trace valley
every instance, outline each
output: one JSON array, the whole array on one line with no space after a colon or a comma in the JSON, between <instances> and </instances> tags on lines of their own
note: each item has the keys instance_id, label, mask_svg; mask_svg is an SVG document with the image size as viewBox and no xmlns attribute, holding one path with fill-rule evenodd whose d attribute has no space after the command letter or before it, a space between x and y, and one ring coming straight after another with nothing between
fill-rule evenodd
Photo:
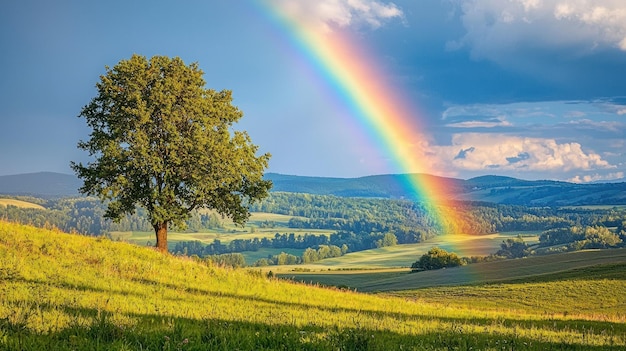
<instances>
[{"instance_id":1,"label":"valley","mask_svg":"<svg viewBox=\"0 0 626 351\"><path fill-rule=\"evenodd\" d=\"M499 349L532 350L558 349L579 350L620 350L626 347L626 250L623 243L626 208L623 204L573 204L553 207L524 205L463 201L453 204L463 222L454 227L432 227L434 208L404 199L349 197L274 191L267 200L256 205L246 226L237 226L207 210L194 213L185 230L172 230L169 234L171 255L163 255L150 248L155 237L141 211L114 224L101 219L105 209L96 199L81 197L47 197L33 192L2 196L0 204L0 350L137 350L230 350L234 349L347 350L406 349L410 350ZM411 272L410 265L434 247L458 254L464 261L459 267ZM335 251L336 257L309 258ZM486 181L513 182L509 179L494 178Z\"/></svg>"}]
</instances>

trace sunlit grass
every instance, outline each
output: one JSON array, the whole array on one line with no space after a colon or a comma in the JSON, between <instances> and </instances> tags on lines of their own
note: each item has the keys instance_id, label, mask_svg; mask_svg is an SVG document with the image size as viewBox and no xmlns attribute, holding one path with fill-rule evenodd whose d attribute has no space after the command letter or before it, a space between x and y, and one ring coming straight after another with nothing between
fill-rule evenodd
<instances>
[{"instance_id":1,"label":"sunlit grass","mask_svg":"<svg viewBox=\"0 0 626 351\"><path fill-rule=\"evenodd\" d=\"M623 265L622 276L613 276L609 278L622 282L626 281L626 249L612 249L610 250L591 250L549 255L529 257L524 259L504 260L472 264L448 269L410 273L410 269L382 270L322 270L318 269L296 270L292 267L288 270L275 270L282 277L308 282L318 282L325 285L336 286L347 286L353 289L370 292L412 290L434 287L501 283L513 280L531 283L540 278L544 280L551 277L551 281L569 279L571 282L572 274L579 272L584 272L574 278L584 280L591 276L594 280L599 276L606 277L606 270L617 265ZM588 271L597 266L601 267L602 273ZM608 290L607 294L612 294L612 290ZM576 285L575 281L569 284Z\"/></svg>"},{"instance_id":2,"label":"sunlit grass","mask_svg":"<svg viewBox=\"0 0 626 351\"><path fill-rule=\"evenodd\" d=\"M289 249L267 248L261 248L257 251L249 251L242 253L248 265L252 265L260 259L278 255L284 252L298 257L302 256L304 249ZM274 269L278 266L268 266L266 270L271 270L273 267Z\"/></svg>"},{"instance_id":3,"label":"sunlit grass","mask_svg":"<svg viewBox=\"0 0 626 351\"><path fill-rule=\"evenodd\" d=\"M3 198L0 198L0 206L14 206L22 208L40 209L42 210L46 209L44 207L38 204L20 200Z\"/></svg>"},{"instance_id":4,"label":"sunlit grass","mask_svg":"<svg viewBox=\"0 0 626 351\"><path fill-rule=\"evenodd\" d=\"M391 295L412 298L429 303L440 303L444 300L446 305L461 308L477 308L489 310L516 310L522 313L568 316L573 319L587 319L613 321L622 323L626 322L626 262L604 264L549 274L539 275L529 278L498 283L463 286L445 286L395 292Z\"/></svg>"},{"instance_id":5,"label":"sunlit grass","mask_svg":"<svg viewBox=\"0 0 626 351\"><path fill-rule=\"evenodd\" d=\"M325 259L311 264L292 266L273 267L274 271L287 272L297 269L305 269L313 271L366 269L383 269L405 267L409 267L431 248L436 246L465 257L478 256L487 256L494 253L500 249L500 244L508 238L523 234L526 242L531 244L537 241L538 237L536 232L512 232L481 235L471 235L463 234L439 236L420 243L391 246L349 253L340 257Z\"/></svg>"},{"instance_id":6,"label":"sunlit grass","mask_svg":"<svg viewBox=\"0 0 626 351\"><path fill-rule=\"evenodd\" d=\"M536 310L495 310L463 305L449 305L445 296L438 301L424 302L423 298L378 296L297 284L269 278L253 271L224 269L187 259L159 254L151 249L127 244L66 234L0 222L0 350L264 350L396 350L503 349L529 350L558 349L623 349L626 345L626 326L623 320L603 320L596 318L574 319L570 316L545 314Z\"/></svg>"}]
</instances>

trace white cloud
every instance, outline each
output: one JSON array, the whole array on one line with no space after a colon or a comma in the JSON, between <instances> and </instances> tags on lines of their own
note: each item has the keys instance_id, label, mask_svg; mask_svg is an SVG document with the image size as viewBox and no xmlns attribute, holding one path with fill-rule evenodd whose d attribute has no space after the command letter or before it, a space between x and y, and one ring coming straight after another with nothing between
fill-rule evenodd
<instances>
[{"instance_id":1,"label":"white cloud","mask_svg":"<svg viewBox=\"0 0 626 351\"><path fill-rule=\"evenodd\" d=\"M605 175L600 174L586 175L583 176L577 175L574 177L567 180L574 183L586 183L598 181L605 181L623 179L624 177L624 172L612 172L614 173L603 174Z\"/></svg>"},{"instance_id":2,"label":"white cloud","mask_svg":"<svg viewBox=\"0 0 626 351\"><path fill-rule=\"evenodd\" d=\"M622 132L624 131L624 124L619 122L613 121L595 121L588 119L579 119L570 121L567 125L581 129L585 129L597 131Z\"/></svg>"},{"instance_id":3,"label":"white cloud","mask_svg":"<svg viewBox=\"0 0 626 351\"><path fill-rule=\"evenodd\" d=\"M486 58L504 64L513 52L525 47L536 49L551 50L561 48L577 48L579 55L603 47L614 47L626 52L626 1L619 0L461 0L462 21L467 33L461 40L448 44L449 49L465 45L469 47L475 58Z\"/></svg>"},{"instance_id":4,"label":"white cloud","mask_svg":"<svg viewBox=\"0 0 626 351\"><path fill-rule=\"evenodd\" d=\"M573 118L571 119L578 118L582 118L588 115L586 113L582 111L570 111L564 114L565 119L566 118Z\"/></svg>"},{"instance_id":5,"label":"white cloud","mask_svg":"<svg viewBox=\"0 0 626 351\"><path fill-rule=\"evenodd\" d=\"M273 5L280 8L283 12L296 21L300 23L305 23L314 28L328 32L335 27L345 27L353 25L360 25L365 24L374 28L380 27L386 20L397 18L403 18L403 13L400 8L393 3L388 3L375 0L269 0Z\"/></svg>"},{"instance_id":6,"label":"white cloud","mask_svg":"<svg viewBox=\"0 0 626 351\"><path fill-rule=\"evenodd\" d=\"M510 122L504 119L504 117L500 117L489 120L483 121L476 120L459 122L454 123L446 124L446 127L467 128L484 128L505 127L509 127L513 125Z\"/></svg>"},{"instance_id":7,"label":"white cloud","mask_svg":"<svg viewBox=\"0 0 626 351\"><path fill-rule=\"evenodd\" d=\"M538 117L542 117L546 118L555 116L545 109L545 103L522 103L500 104L481 104L459 105L448 107L442 114L442 120L455 120L459 118L495 118L503 120L508 117L519 118Z\"/></svg>"},{"instance_id":8,"label":"white cloud","mask_svg":"<svg viewBox=\"0 0 626 351\"><path fill-rule=\"evenodd\" d=\"M558 143L555 139L512 136L501 134L471 133L453 134L452 145L448 146L434 146L433 148L442 162L446 162L457 170L474 171L556 171L565 172L575 170L589 170L615 168L599 155L593 152L585 152L579 143Z\"/></svg>"}]
</instances>

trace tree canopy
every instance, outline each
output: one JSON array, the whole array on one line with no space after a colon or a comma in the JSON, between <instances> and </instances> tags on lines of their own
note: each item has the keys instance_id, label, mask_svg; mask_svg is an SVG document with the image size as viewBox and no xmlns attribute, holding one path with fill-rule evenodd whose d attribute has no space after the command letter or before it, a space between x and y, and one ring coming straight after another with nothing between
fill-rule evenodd
<instances>
[{"instance_id":1,"label":"tree canopy","mask_svg":"<svg viewBox=\"0 0 626 351\"><path fill-rule=\"evenodd\" d=\"M413 263L411 267L412 269L417 271L422 270L432 270L450 267L460 266L462 263L461 259L454 253L450 253L443 249L437 247L433 247L425 254L421 256L419 260Z\"/></svg>"},{"instance_id":2,"label":"tree canopy","mask_svg":"<svg viewBox=\"0 0 626 351\"><path fill-rule=\"evenodd\" d=\"M94 160L86 164L72 162L72 167L84 183L80 190L84 193L98 196L108 204L105 217L118 220L127 214L133 214L138 205L145 208L157 238L156 247L167 252L167 229L170 224L183 225L193 209L210 208L232 219L235 223L242 224L249 218L249 205L266 196L272 182L262 179L270 157L268 153L257 156L258 147L254 145L246 132L230 129L244 114L232 104L232 92L227 90L217 91L205 88L203 73L195 62L187 66L180 58L155 56L148 60L144 56L134 55L129 59L120 61L113 69L108 67L96 85L97 95L82 110L79 117L84 117L92 131L88 140L79 142L78 147L87 151Z\"/></svg>"}]
</instances>

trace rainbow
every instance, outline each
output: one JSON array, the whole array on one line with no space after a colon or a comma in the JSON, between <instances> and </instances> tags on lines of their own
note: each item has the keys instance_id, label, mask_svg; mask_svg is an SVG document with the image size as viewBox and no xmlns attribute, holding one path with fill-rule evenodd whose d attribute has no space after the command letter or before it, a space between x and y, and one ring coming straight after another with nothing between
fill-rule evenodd
<instances>
[{"instance_id":1,"label":"rainbow","mask_svg":"<svg viewBox=\"0 0 626 351\"><path fill-rule=\"evenodd\" d=\"M340 31L327 33L298 22L279 9L258 2L259 9L287 36L291 44L323 80L348 109L353 117L382 152L392 160L393 173L403 174L404 186L416 201L432 205L439 229L450 234L461 220L455 217L454 204L449 199L448 193L449 189L448 183L442 178L428 176L424 174L437 174L441 171L422 161L418 155L428 144L428 138L424 128L418 123L421 117L400 91L388 82L384 71L372 55L362 46L355 45L356 41L347 34Z\"/></svg>"}]
</instances>

